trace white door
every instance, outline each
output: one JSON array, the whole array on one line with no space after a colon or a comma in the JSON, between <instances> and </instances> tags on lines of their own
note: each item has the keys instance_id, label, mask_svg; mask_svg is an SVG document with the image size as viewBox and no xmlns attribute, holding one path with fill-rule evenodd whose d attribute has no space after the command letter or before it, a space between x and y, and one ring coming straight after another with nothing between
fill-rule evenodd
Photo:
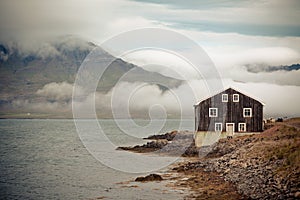
<instances>
[{"instance_id":1,"label":"white door","mask_svg":"<svg viewBox=\"0 0 300 200\"><path fill-rule=\"evenodd\" d=\"M234 123L226 123L226 128L227 136L233 136L234 132Z\"/></svg>"}]
</instances>

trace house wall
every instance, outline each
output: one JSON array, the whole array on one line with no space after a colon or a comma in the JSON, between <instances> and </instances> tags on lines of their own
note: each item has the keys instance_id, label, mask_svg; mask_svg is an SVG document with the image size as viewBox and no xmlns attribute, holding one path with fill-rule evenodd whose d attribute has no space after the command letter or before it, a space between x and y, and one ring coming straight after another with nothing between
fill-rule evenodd
<instances>
[{"instance_id":1,"label":"house wall","mask_svg":"<svg viewBox=\"0 0 300 200\"><path fill-rule=\"evenodd\" d=\"M222 123L222 131L226 131L226 123L233 123L235 124L234 128L235 132L238 132L238 123L246 123L246 132L261 132L263 129L263 105L258 101L233 89L230 88L218 94L199 103L195 108L195 113L197 121L195 125L197 131L215 131L215 123ZM209 117L209 108L218 108L218 117ZM243 108L252 108L252 117L243 117ZM222 94L228 94L228 102L222 102ZM233 94L239 94L239 102L233 102Z\"/></svg>"}]
</instances>

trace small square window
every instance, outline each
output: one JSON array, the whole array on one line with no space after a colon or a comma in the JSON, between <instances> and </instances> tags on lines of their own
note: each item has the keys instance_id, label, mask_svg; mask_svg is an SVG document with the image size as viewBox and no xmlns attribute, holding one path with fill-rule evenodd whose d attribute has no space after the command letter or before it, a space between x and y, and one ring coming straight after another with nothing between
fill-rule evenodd
<instances>
[{"instance_id":1,"label":"small square window","mask_svg":"<svg viewBox=\"0 0 300 200\"><path fill-rule=\"evenodd\" d=\"M218 109L216 108L209 108L209 117L217 117L218 115Z\"/></svg>"},{"instance_id":2,"label":"small square window","mask_svg":"<svg viewBox=\"0 0 300 200\"><path fill-rule=\"evenodd\" d=\"M239 126L238 125L239 132L246 132L246 123L240 123L238 124Z\"/></svg>"},{"instance_id":3,"label":"small square window","mask_svg":"<svg viewBox=\"0 0 300 200\"><path fill-rule=\"evenodd\" d=\"M252 108L244 108L243 111L243 116L246 117L252 117Z\"/></svg>"},{"instance_id":4,"label":"small square window","mask_svg":"<svg viewBox=\"0 0 300 200\"><path fill-rule=\"evenodd\" d=\"M222 94L222 102L228 102L228 94Z\"/></svg>"},{"instance_id":5,"label":"small square window","mask_svg":"<svg viewBox=\"0 0 300 200\"><path fill-rule=\"evenodd\" d=\"M222 131L222 123L215 123L215 131L219 131L218 132Z\"/></svg>"},{"instance_id":6,"label":"small square window","mask_svg":"<svg viewBox=\"0 0 300 200\"><path fill-rule=\"evenodd\" d=\"M239 102L239 94L233 94L233 102Z\"/></svg>"}]
</instances>

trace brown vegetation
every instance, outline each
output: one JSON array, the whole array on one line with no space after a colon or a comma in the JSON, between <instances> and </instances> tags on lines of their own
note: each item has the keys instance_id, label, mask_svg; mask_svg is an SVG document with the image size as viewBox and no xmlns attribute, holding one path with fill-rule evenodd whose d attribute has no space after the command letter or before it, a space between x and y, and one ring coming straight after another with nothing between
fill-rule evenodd
<instances>
[{"instance_id":1,"label":"brown vegetation","mask_svg":"<svg viewBox=\"0 0 300 200\"><path fill-rule=\"evenodd\" d=\"M226 139L222 139L212 147L212 151L204 158L194 162L185 163L174 169L178 172L190 177L187 181L186 185L190 187L194 192L191 197L195 199L202 199L204 195L208 199L242 199L246 198L255 199L292 199L299 198L300 194L300 132L295 124L299 124L300 119L294 119L289 121L281 123L277 123L271 128L265 131L261 134L237 137L230 140ZM214 188L214 191L222 187L222 195L218 197L216 192L212 193L210 188ZM214 182L215 177L219 177L220 182L215 186ZM211 178L201 182L200 176L204 177L207 176ZM225 196L229 193L229 197Z\"/></svg>"}]
</instances>

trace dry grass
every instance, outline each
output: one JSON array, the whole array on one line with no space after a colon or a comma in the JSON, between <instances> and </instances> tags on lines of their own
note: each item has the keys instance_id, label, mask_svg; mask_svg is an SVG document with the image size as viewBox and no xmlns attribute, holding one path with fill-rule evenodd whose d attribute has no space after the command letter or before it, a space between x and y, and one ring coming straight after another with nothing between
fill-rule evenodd
<instances>
[{"instance_id":1,"label":"dry grass","mask_svg":"<svg viewBox=\"0 0 300 200\"><path fill-rule=\"evenodd\" d=\"M242 136L234 138L230 140L224 139L220 139L219 144L220 148L208 155L206 159L217 158L230 153L239 152L238 155L237 162L242 164L247 163L254 166L264 164L274 169L274 175L276 179L289 181L291 187L295 188L300 181L300 132L298 126L300 123L300 118L292 119L286 122L275 123L271 128L266 130L261 134ZM188 179L184 181L179 181L178 186L182 186L189 187L194 193L187 197L190 199L244 199L246 198L237 193L236 188L230 183L225 181L216 173L203 171L202 167L194 170L192 169L182 171L183 177L187 177Z\"/></svg>"},{"instance_id":2,"label":"dry grass","mask_svg":"<svg viewBox=\"0 0 300 200\"><path fill-rule=\"evenodd\" d=\"M179 174L183 179L178 181L176 184L177 187L182 187L186 188L186 187L190 188L194 192L187 196L186 199L209 200L217 200L221 199L232 200L237 200L248 199L238 193L234 185L230 183L223 180L217 173L213 172L206 172L201 169L196 170L189 170Z\"/></svg>"},{"instance_id":3,"label":"dry grass","mask_svg":"<svg viewBox=\"0 0 300 200\"><path fill-rule=\"evenodd\" d=\"M278 168L278 172L280 172L284 175L289 173L289 171L296 171L300 172L300 131L299 131L294 127L290 127L283 125L276 127L275 126L275 130L269 130L267 134L271 136L269 140L272 141L269 143L271 144L266 146L264 152L266 160L267 158L271 163L272 161L281 160L282 162L282 166Z\"/></svg>"}]
</instances>

